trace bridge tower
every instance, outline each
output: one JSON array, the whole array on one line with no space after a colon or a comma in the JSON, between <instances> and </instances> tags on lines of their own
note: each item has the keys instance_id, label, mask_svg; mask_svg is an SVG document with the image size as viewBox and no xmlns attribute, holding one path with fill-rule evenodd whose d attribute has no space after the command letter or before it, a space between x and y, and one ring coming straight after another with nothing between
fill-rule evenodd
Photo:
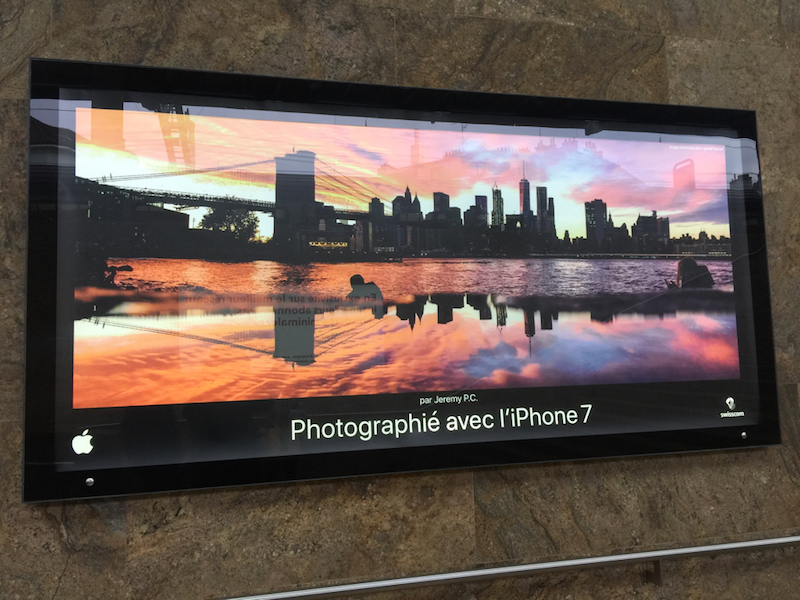
<instances>
[{"instance_id":1,"label":"bridge tower","mask_svg":"<svg viewBox=\"0 0 800 600\"><path fill-rule=\"evenodd\" d=\"M315 183L315 153L302 150L275 158L276 168L276 197L274 219L274 234L276 241L293 244L297 238L298 228L311 226L316 218Z\"/></svg>"}]
</instances>

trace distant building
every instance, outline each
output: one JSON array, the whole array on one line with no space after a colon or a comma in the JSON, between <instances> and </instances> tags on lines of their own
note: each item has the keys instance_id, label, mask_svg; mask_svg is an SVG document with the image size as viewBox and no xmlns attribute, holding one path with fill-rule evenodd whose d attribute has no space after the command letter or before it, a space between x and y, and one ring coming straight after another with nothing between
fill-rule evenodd
<instances>
[{"instance_id":1,"label":"distant building","mask_svg":"<svg viewBox=\"0 0 800 600\"><path fill-rule=\"evenodd\" d=\"M608 225L607 204L600 199L596 199L585 203L586 239L591 243L600 245L606 234L606 229Z\"/></svg>"},{"instance_id":2,"label":"distant building","mask_svg":"<svg viewBox=\"0 0 800 600\"><path fill-rule=\"evenodd\" d=\"M520 214L522 218L522 223L524 228L528 229L532 228L533 224L530 194L530 183L524 176L524 165L523 167L523 178L520 182L519 186L520 192Z\"/></svg>"},{"instance_id":3,"label":"distant building","mask_svg":"<svg viewBox=\"0 0 800 600\"><path fill-rule=\"evenodd\" d=\"M464 224L466 227L482 229L488 226L487 196L477 195L475 197L475 204L464 212Z\"/></svg>"},{"instance_id":4,"label":"distant building","mask_svg":"<svg viewBox=\"0 0 800 600\"><path fill-rule=\"evenodd\" d=\"M397 195L392 202L392 217L396 217L403 212L404 199L402 195Z\"/></svg>"},{"instance_id":5,"label":"distant building","mask_svg":"<svg viewBox=\"0 0 800 600\"><path fill-rule=\"evenodd\" d=\"M551 196L548 200L546 224L542 229L542 233L548 235L552 237L556 237L555 217L554 200Z\"/></svg>"},{"instance_id":6,"label":"distant building","mask_svg":"<svg viewBox=\"0 0 800 600\"><path fill-rule=\"evenodd\" d=\"M504 223L504 211L502 194L500 189L495 185L492 190L492 212L491 223L492 227L502 228Z\"/></svg>"},{"instance_id":7,"label":"distant building","mask_svg":"<svg viewBox=\"0 0 800 600\"><path fill-rule=\"evenodd\" d=\"M448 213L450 208L449 204L450 198L448 194L441 192L434 192L433 196L434 206L434 213Z\"/></svg>"},{"instance_id":8,"label":"distant building","mask_svg":"<svg viewBox=\"0 0 800 600\"><path fill-rule=\"evenodd\" d=\"M447 218L449 226L453 227L457 227L462 225L461 214L461 209L457 207L449 207L447 214Z\"/></svg>"},{"instance_id":9,"label":"distant building","mask_svg":"<svg viewBox=\"0 0 800 600\"><path fill-rule=\"evenodd\" d=\"M407 187L404 194L396 196L392 203L392 216L395 217L401 214L406 213L415 212L413 209L413 202L409 188Z\"/></svg>"},{"instance_id":10,"label":"distant building","mask_svg":"<svg viewBox=\"0 0 800 600\"><path fill-rule=\"evenodd\" d=\"M651 216L645 216L639 215L636 224L632 226L632 233L634 237L640 237L645 235L660 236L664 236L669 237L669 217L663 218L657 216L657 211L653 210Z\"/></svg>"},{"instance_id":11,"label":"distant building","mask_svg":"<svg viewBox=\"0 0 800 600\"><path fill-rule=\"evenodd\" d=\"M475 195L475 206L481 210L488 215L488 209L487 196L483 195Z\"/></svg>"},{"instance_id":12,"label":"distant building","mask_svg":"<svg viewBox=\"0 0 800 600\"><path fill-rule=\"evenodd\" d=\"M545 233L548 231L547 218L548 207L547 196L547 187L536 187L536 194L537 205L536 209L537 221L536 229L538 233Z\"/></svg>"},{"instance_id":13,"label":"distant building","mask_svg":"<svg viewBox=\"0 0 800 600\"><path fill-rule=\"evenodd\" d=\"M635 239L638 251L659 252L668 251L670 240L669 217L663 218L657 216L657 211L653 210L651 216L645 216L639 215L636 223L631 228L631 236Z\"/></svg>"},{"instance_id":14,"label":"distant building","mask_svg":"<svg viewBox=\"0 0 800 600\"><path fill-rule=\"evenodd\" d=\"M375 197L371 199L369 207L370 221L375 224L379 225L383 223L385 215L383 204L379 198Z\"/></svg>"}]
</instances>

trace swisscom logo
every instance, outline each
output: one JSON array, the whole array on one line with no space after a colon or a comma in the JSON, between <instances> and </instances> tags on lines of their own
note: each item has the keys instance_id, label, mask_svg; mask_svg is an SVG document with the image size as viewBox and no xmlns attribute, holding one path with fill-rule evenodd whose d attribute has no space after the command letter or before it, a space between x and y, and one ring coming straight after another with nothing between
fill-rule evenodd
<instances>
[{"instance_id":1,"label":"swisscom logo","mask_svg":"<svg viewBox=\"0 0 800 600\"><path fill-rule=\"evenodd\" d=\"M725 412L721 412L720 415L721 418L726 418L743 417L746 413L743 411L735 411L736 405L734 398L729 397L724 401L729 410Z\"/></svg>"}]
</instances>

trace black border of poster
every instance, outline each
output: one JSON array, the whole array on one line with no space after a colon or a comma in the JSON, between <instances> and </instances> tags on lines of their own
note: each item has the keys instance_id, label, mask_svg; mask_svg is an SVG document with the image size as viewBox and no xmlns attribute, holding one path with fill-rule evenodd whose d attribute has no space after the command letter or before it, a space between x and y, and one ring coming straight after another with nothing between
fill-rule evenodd
<instances>
[{"instance_id":1,"label":"black border of poster","mask_svg":"<svg viewBox=\"0 0 800 600\"><path fill-rule=\"evenodd\" d=\"M55 282L58 271L58 179L29 170L29 209L26 344L24 501L34 501L118 495L384 473L477 467L521 463L752 447L780 443L777 394L762 197L752 193L731 206L731 239L746 240L746 276L736 280L737 319L745 319L749 333L739 337L743 379L733 382L686 382L537 389L537 397L554 407L568 397L570 405L614 403L631 406L646 395L650 406L668 405L673 397L691 405L718 396L723 385L742 386L757 404L758 422L737 426L733 418L716 427L636 430L630 432L563 436L412 445L401 444L385 448L324 452L310 448L306 453L284 456L214 460L200 453L162 464L62 470L57 463L55 446L65 442L56 435L56 395L72 385L56 367L60 345L56 326L59 302ZM131 92L203 99L218 106L256 108L279 103L296 109L334 114L517 125L580 126L590 132L602 129L757 139L755 112L737 110L552 98L349 83L34 59L31 63L31 99L59 99L63 90L88 90L105 98L125 96ZM249 417L262 400L219 407L221 422ZM323 414L325 398L289 402L285 413ZM397 414L408 412L408 399L398 398L391 409ZM145 420L155 407L139 409ZM362 400L351 396L352 407ZM655 409L652 420L661 418Z\"/></svg>"}]
</instances>

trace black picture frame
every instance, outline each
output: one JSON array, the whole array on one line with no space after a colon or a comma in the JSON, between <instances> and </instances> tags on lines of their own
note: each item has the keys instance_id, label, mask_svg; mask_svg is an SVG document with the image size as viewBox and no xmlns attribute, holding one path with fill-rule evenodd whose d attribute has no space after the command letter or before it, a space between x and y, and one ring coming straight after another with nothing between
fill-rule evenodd
<instances>
[{"instance_id":1,"label":"black picture frame","mask_svg":"<svg viewBox=\"0 0 800 600\"><path fill-rule=\"evenodd\" d=\"M372 474L477 467L534 462L755 447L780 443L763 205L757 155L756 113L739 110L511 95L35 59L31 61L31 115L29 141L29 211L26 326L25 443L23 499L30 502L134 494ZM732 284L727 311L734 316L738 377L655 381L624 381L533 387L430 389L430 397L480 396L477 403L421 405L422 390L397 391L390 394L334 394L266 400L257 398L222 402L140 405L76 408L73 403L73 320L97 317L97 305L87 318L76 306L75 289L81 274L68 206L85 211L85 189L79 187L76 172L77 135L74 126L55 126L46 112L74 112L76 104L117 111L130 102L176 114L175 105L203 106L225 111L266 111L388 123L466 124L476 127L574 131L581 142L598 139L639 140L718 144L727 139L728 176L744 184L727 190ZM433 434L425 421L416 437L384 436L380 444L341 433L335 442L286 450L289 422L306 423L296 437L311 429L312 419L322 422L395 419L429 418L438 407L441 427ZM528 408L531 414L536 406L551 413L575 411L573 426L535 434L498 422L504 409ZM442 429L446 416L492 415L494 430L479 427L447 439ZM76 456L70 449L70 440L88 428L96 431L94 453ZM115 181L92 180L92 194L114 193ZM643 250L626 252L640 260L659 253ZM600 423L594 428L583 406L590 406ZM317 264L321 255L312 253L300 262ZM667 312L684 309L681 298ZM519 228L526 227L522 205ZM292 262L285 253L274 260Z\"/></svg>"}]
</instances>

